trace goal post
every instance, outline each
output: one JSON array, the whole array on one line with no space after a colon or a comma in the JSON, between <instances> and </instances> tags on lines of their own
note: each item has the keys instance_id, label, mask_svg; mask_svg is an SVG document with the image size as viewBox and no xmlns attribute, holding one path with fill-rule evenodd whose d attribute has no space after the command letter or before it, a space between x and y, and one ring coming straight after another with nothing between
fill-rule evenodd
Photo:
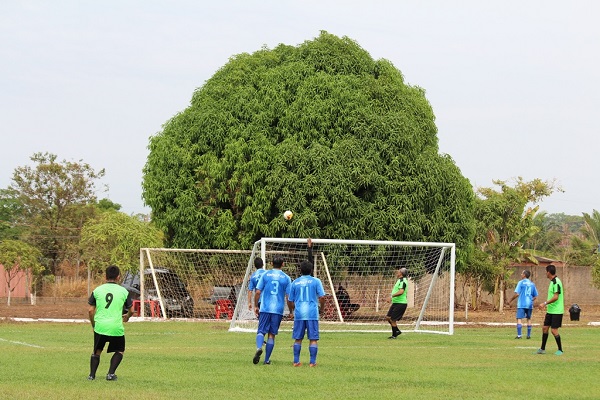
<instances>
[{"instance_id":1,"label":"goal post","mask_svg":"<svg viewBox=\"0 0 600 400\"><path fill-rule=\"evenodd\" d=\"M322 280L326 293L325 307L320 318L320 330L324 332L346 331L365 332L388 332L390 327L386 320L386 315L391 303L391 292L396 280L396 271L401 267L407 268L409 281L407 310L398 324L402 331L454 334L455 243L384 241L329 239L312 239L313 247L312 251L313 275ZM256 331L258 322L254 314L248 307L247 296L249 278L254 271L254 259L259 256L264 260L265 268L271 268L273 256L280 256L285 260L283 269L293 280L299 276L299 264L308 257L307 239L297 238L263 238L254 244L238 296L229 331ZM292 322L284 317L281 326L282 331L291 330ZM284 316L290 313L286 307Z\"/></svg>"}]
</instances>

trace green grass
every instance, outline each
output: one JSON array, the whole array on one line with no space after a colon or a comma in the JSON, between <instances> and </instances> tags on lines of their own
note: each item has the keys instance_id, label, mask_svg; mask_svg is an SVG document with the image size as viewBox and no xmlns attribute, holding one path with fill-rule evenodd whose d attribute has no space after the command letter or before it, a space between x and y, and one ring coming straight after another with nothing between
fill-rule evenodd
<instances>
[{"instance_id":1,"label":"green grass","mask_svg":"<svg viewBox=\"0 0 600 400\"><path fill-rule=\"evenodd\" d=\"M324 333L320 342L317 368L308 368L308 344L303 347L301 368L291 367L292 355L290 332L282 332L278 337L270 366L252 364L255 335L250 333L229 333L227 323L139 322L126 324L127 352L117 372L119 379L116 383L104 380L110 357L104 352L96 381L87 381L92 342L92 331L88 324L0 322L0 399L91 399L141 398L164 399L281 399L285 398L336 399L493 399L544 398L597 399L600 391L597 375L600 370L599 327L562 327L561 331L565 352L563 356L555 356L556 344L550 336L546 355L533 354L540 344L541 331L536 326L532 340L514 340L515 327L475 328L456 328L454 336L406 333L394 342L381 333Z\"/></svg>"}]
</instances>

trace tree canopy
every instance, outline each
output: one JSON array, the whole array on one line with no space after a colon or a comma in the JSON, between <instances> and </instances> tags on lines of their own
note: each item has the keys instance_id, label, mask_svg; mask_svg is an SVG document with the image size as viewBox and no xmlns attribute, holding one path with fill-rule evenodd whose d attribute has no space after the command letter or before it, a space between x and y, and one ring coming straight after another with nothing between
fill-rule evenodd
<instances>
[{"instance_id":1,"label":"tree canopy","mask_svg":"<svg viewBox=\"0 0 600 400\"><path fill-rule=\"evenodd\" d=\"M271 50L267 48L234 56L193 94L190 106L165 123L161 132L151 138L143 180L143 199L151 207L153 221L166 232L168 244L173 247L210 248L247 248L261 236L338 238L454 242L461 249L469 248L474 232L473 212L474 192L469 182L461 173L450 156L439 153L434 114L422 88L406 84L402 73L385 59L375 60L353 40L322 32L318 37L295 47L282 44ZM282 213L289 208L295 216L290 222L283 219Z\"/></svg>"}]
</instances>

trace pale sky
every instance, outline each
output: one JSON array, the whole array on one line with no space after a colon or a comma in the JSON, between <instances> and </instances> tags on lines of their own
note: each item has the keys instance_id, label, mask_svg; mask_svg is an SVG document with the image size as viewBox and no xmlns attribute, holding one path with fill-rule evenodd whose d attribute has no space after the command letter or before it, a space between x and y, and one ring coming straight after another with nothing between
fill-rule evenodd
<instances>
[{"instance_id":1,"label":"pale sky","mask_svg":"<svg viewBox=\"0 0 600 400\"><path fill-rule=\"evenodd\" d=\"M83 160L97 170L106 168L106 176L98 183L110 186L108 193L97 194L122 205L125 213L149 213L141 198L142 169L148 156L147 144L167 120L187 107L194 92L234 55L280 44L297 45L318 36L321 30L353 39L376 59L387 58L402 72L407 83L423 87L436 115L440 152L449 154L474 186L491 186L494 179L510 180L515 178L555 180L566 190L542 201L542 211L575 215L600 209L600 188L595 158L600 147L600 4L597 0L575 1L447 1L252 0L238 1L82 1L20 1L0 0L0 119L2 126L0 161L0 188L8 188L15 167L29 165L34 152L52 152L61 160Z\"/></svg>"}]
</instances>

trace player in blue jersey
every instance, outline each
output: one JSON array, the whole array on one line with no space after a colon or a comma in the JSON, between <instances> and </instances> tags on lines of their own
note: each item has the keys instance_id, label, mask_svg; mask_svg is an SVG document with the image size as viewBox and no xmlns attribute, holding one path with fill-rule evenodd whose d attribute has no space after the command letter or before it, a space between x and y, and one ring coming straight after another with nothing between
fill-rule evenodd
<instances>
[{"instance_id":1,"label":"player in blue jersey","mask_svg":"<svg viewBox=\"0 0 600 400\"><path fill-rule=\"evenodd\" d=\"M538 294L538 292L535 284L529 279L531 274L529 270L524 270L521 275L521 280L517 283L514 296L510 299L509 304L518 297L516 317L517 321L517 335L515 339L522 339L522 319L527 318L527 339L531 339L531 333L532 327L531 320L534 302Z\"/></svg>"},{"instance_id":2,"label":"player in blue jersey","mask_svg":"<svg viewBox=\"0 0 600 400\"><path fill-rule=\"evenodd\" d=\"M325 300L324 296L325 294L321 280L312 276L313 264L308 261L303 261L300 265L301 276L293 281L290 287L288 299L288 305L290 312L294 319L294 323L292 337L295 341L293 348L293 366L300 366L300 356L302 344L305 332L310 342L309 343L310 367L316 366L316 361L318 350L319 330L319 311L323 309Z\"/></svg>"},{"instance_id":3,"label":"player in blue jersey","mask_svg":"<svg viewBox=\"0 0 600 400\"><path fill-rule=\"evenodd\" d=\"M288 287L291 283L291 279L282 269L284 262L281 257L277 256L273 258L273 269L263 273L255 289L254 310L259 319L256 340L256 345L257 349L253 359L253 364L258 364L263 351L262 346L264 342L264 336L268 334L265 350L266 351L264 364L270 364L270 357L274 347L275 336L278 334L279 327L282 320L287 296Z\"/></svg>"},{"instance_id":4,"label":"player in blue jersey","mask_svg":"<svg viewBox=\"0 0 600 400\"><path fill-rule=\"evenodd\" d=\"M251 310L254 303L253 299L253 295L257 285L262 275L266 271L263 267L264 264L262 258L258 257L254 259L254 263L256 270L252 275L249 280L248 287L248 309ZM260 300L257 305L260 307Z\"/></svg>"}]
</instances>

